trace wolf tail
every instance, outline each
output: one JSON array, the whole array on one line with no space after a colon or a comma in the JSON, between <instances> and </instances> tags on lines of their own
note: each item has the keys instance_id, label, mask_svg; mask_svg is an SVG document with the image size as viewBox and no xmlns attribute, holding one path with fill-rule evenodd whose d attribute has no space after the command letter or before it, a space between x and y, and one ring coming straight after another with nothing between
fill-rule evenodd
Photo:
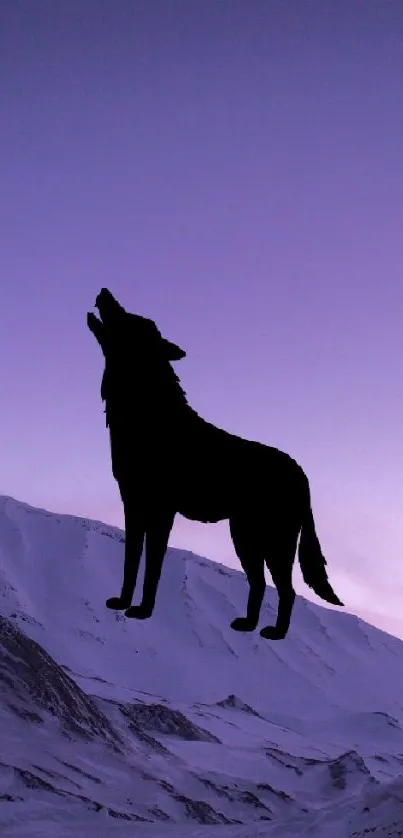
<instances>
[{"instance_id":1,"label":"wolf tail","mask_svg":"<svg viewBox=\"0 0 403 838\"><path fill-rule=\"evenodd\" d=\"M303 578L306 584L321 598L325 601L334 605L343 606L343 604L334 592L328 580L326 569L326 560L322 553L318 537L316 533L314 520L311 505L309 482L304 473L303 502L302 524L298 549L298 558Z\"/></svg>"}]
</instances>

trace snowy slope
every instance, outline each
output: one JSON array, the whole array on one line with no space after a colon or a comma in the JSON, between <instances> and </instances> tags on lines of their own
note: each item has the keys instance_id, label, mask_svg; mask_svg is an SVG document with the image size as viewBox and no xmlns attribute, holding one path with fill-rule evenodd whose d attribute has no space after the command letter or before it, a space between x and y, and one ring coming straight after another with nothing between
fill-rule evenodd
<instances>
[{"instance_id":1,"label":"snowy slope","mask_svg":"<svg viewBox=\"0 0 403 838\"><path fill-rule=\"evenodd\" d=\"M247 587L243 575L183 551L169 549L153 618L139 623L105 609L104 599L119 592L124 550L122 531L97 522L48 513L4 497L0 499L0 675L0 831L2 835L128 835L214 836L303 835L333 836L396 835L403 833L403 643L354 617L297 599L289 637L277 643L233 632L228 624L245 609ZM277 594L268 587L261 624L273 621Z\"/></svg>"}]
</instances>

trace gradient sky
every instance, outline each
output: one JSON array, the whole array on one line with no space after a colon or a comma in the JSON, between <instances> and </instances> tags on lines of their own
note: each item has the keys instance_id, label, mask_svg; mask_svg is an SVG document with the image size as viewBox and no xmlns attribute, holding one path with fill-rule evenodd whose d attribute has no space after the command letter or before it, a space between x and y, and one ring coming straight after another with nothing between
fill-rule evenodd
<instances>
[{"instance_id":1,"label":"gradient sky","mask_svg":"<svg viewBox=\"0 0 403 838\"><path fill-rule=\"evenodd\" d=\"M2 0L0 7L0 382L0 492L32 504L123 525L120 497L111 473L108 438L100 398L101 352L86 327L86 313L105 284L128 309L155 319L165 336L185 347L188 357L175 366L193 407L207 419L233 432L286 449L310 476L314 512L332 583L348 608L403 637L403 300L403 2L397 0L118 0ZM225 524L203 525L178 519L170 542L238 567Z\"/></svg>"}]
</instances>

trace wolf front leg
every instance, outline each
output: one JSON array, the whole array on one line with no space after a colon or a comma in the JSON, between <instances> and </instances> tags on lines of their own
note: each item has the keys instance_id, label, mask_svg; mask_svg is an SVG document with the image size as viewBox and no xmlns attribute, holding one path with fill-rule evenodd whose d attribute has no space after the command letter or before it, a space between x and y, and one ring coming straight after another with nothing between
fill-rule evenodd
<instances>
[{"instance_id":1,"label":"wolf front leg","mask_svg":"<svg viewBox=\"0 0 403 838\"><path fill-rule=\"evenodd\" d=\"M138 572L143 548L145 533L145 515L141 506L135 498L127 497L123 497L124 512L125 520L125 550L123 582L120 597L110 597L106 602L106 606L111 609L120 610L125 610L129 608L131 604L137 580Z\"/></svg>"},{"instance_id":2,"label":"wolf front leg","mask_svg":"<svg viewBox=\"0 0 403 838\"><path fill-rule=\"evenodd\" d=\"M146 562L142 602L137 606L131 606L125 613L126 617L141 619L147 619L152 615L154 608L157 591L162 569L163 561L167 550L169 537L174 521L175 513L167 510L156 515L150 525L147 525L145 541Z\"/></svg>"}]
</instances>

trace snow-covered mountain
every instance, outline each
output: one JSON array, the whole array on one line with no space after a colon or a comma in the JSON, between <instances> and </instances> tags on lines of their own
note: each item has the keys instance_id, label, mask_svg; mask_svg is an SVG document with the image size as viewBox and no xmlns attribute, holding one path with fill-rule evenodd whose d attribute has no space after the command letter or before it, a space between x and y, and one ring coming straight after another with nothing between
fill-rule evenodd
<instances>
[{"instance_id":1,"label":"snow-covered mountain","mask_svg":"<svg viewBox=\"0 0 403 838\"><path fill-rule=\"evenodd\" d=\"M337 612L298 598L289 635L283 642L271 643L255 635L241 635L230 630L230 621L244 610L247 590L244 575L187 552L171 549L166 558L154 616L141 623L105 609L104 599L119 592L122 571L124 534L99 522L45 512L3 496L0 500L0 835L5 836L144 836L256 838L262 836L337 838L403 834L403 642L344 612ZM269 586L261 624L275 617L276 593Z\"/></svg>"}]
</instances>

